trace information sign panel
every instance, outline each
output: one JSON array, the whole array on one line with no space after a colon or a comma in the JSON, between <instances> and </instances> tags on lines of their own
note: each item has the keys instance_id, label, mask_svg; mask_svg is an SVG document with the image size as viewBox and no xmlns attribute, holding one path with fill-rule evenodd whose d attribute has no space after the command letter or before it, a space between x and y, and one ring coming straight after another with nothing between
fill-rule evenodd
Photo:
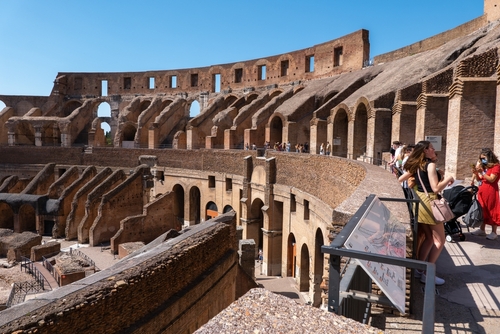
<instances>
[{"instance_id":1,"label":"information sign panel","mask_svg":"<svg viewBox=\"0 0 500 334\"><path fill-rule=\"evenodd\" d=\"M406 253L406 229L405 225L401 223L377 197L375 197L355 228L344 244L346 248L361 251L397 257L404 258ZM365 271L377 284L394 305L401 313L405 314L405 298L406 294L405 273L405 267L374 262L363 260L358 260Z\"/></svg>"}]
</instances>

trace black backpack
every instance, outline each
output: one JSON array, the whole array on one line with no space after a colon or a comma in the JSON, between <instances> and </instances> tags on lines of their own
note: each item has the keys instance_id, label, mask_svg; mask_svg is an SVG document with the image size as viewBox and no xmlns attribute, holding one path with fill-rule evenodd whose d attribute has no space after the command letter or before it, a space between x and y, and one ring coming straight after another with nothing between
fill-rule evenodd
<instances>
[{"instance_id":1,"label":"black backpack","mask_svg":"<svg viewBox=\"0 0 500 334\"><path fill-rule=\"evenodd\" d=\"M477 192L478 188L475 186L466 187L459 185L443 190L443 196L448 202L451 209L457 218L458 217L465 215L469 210L473 202L473 198Z\"/></svg>"}]
</instances>

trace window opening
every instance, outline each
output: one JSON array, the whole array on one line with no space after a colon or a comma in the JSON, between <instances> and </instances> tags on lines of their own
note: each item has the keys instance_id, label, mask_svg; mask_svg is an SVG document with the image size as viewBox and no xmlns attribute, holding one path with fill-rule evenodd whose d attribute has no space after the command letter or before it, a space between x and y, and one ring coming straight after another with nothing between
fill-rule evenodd
<instances>
[{"instance_id":1,"label":"window opening","mask_svg":"<svg viewBox=\"0 0 500 334\"><path fill-rule=\"evenodd\" d=\"M197 87L198 85L198 74L191 74L191 87Z\"/></svg>"},{"instance_id":2,"label":"window opening","mask_svg":"<svg viewBox=\"0 0 500 334\"><path fill-rule=\"evenodd\" d=\"M148 88L151 89L155 89L155 77L149 77L148 84Z\"/></svg>"},{"instance_id":3,"label":"window opening","mask_svg":"<svg viewBox=\"0 0 500 334\"><path fill-rule=\"evenodd\" d=\"M209 176L208 179L209 183L208 187L209 185L209 188L215 188L215 176Z\"/></svg>"},{"instance_id":4,"label":"window opening","mask_svg":"<svg viewBox=\"0 0 500 334\"><path fill-rule=\"evenodd\" d=\"M213 91L216 92L220 92L221 84L221 74L214 74L213 77Z\"/></svg>"},{"instance_id":5,"label":"window opening","mask_svg":"<svg viewBox=\"0 0 500 334\"><path fill-rule=\"evenodd\" d=\"M169 84L170 88L177 88L177 76L173 75L175 76L170 76L169 79Z\"/></svg>"},{"instance_id":6,"label":"window opening","mask_svg":"<svg viewBox=\"0 0 500 334\"><path fill-rule=\"evenodd\" d=\"M265 80L266 78L266 65L262 65L258 66L258 80Z\"/></svg>"},{"instance_id":7,"label":"window opening","mask_svg":"<svg viewBox=\"0 0 500 334\"><path fill-rule=\"evenodd\" d=\"M243 70L242 68L238 68L240 69L235 69L235 83L240 83L242 82Z\"/></svg>"},{"instance_id":8,"label":"window opening","mask_svg":"<svg viewBox=\"0 0 500 334\"><path fill-rule=\"evenodd\" d=\"M125 77L124 80L124 89L129 90L131 89L131 77Z\"/></svg>"},{"instance_id":9,"label":"window opening","mask_svg":"<svg viewBox=\"0 0 500 334\"><path fill-rule=\"evenodd\" d=\"M106 80L101 80L101 96L108 96L108 81Z\"/></svg>"},{"instance_id":10,"label":"window opening","mask_svg":"<svg viewBox=\"0 0 500 334\"><path fill-rule=\"evenodd\" d=\"M334 49L334 67L341 66L343 62L343 49L342 47L338 47Z\"/></svg>"},{"instance_id":11,"label":"window opening","mask_svg":"<svg viewBox=\"0 0 500 334\"><path fill-rule=\"evenodd\" d=\"M285 61L281 61L281 76L286 76L288 75L289 61L287 60L283 60Z\"/></svg>"},{"instance_id":12,"label":"window opening","mask_svg":"<svg viewBox=\"0 0 500 334\"><path fill-rule=\"evenodd\" d=\"M313 55L311 56L307 56L306 59L306 67L305 71L311 73L309 72L314 72L314 57Z\"/></svg>"},{"instance_id":13,"label":"window opening","mask_svg":"<svg viewBox=\"0 0 500 334\"><path fill-rule=\"evenodd\" d=\"M309 214L310 216L309 207L309 201L305 200L304 201L304 220L309 220Z\"/></svg>"}]
</instances>

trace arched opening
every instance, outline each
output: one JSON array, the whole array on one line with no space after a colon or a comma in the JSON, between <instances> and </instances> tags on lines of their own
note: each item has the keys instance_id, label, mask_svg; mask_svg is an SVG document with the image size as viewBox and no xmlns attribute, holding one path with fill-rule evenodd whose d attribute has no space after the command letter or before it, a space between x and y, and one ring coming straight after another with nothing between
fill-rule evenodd
<instances>
[{"instance_id":1,"label":"arched opening","mask_svg":"<svg viewBox=\"0 0 500 334\"><path fill-rule=\"evenodd\" d=\"M184 190L182 186L178 184L176 184L173 188L172 192L173 191L175 195L174 200L174 205L173 212L174 210L174 215L182 227L184 224Z\"/></svg>"},{"instance_id":2,"label":"arched opening","mask_svg":"<svg viewBox=\"0 0 500 334\"><path fill-rule=\"evenodd\" d=\"M24 122L22 122L18 124L16 133L16 144L23 145L35 145L35 132L31 124Z\"/></svg>"},{"instance_id":3,"label":"arched opening","mask_svg":"<svg viewBox=\"0 0 500 334\"><path fill-rule=\"evenodd\" d=\"M107 135L110 131L111 130L110 125L106 122L106 118L109 119L111 118L111 108L108 102L103 102L99 104L97 112L97 116L100 118L104 118L103 122L101 122L101 127L104 131L104 134Z\"/></svg>"},{"instance_id":4,"label":"arched opening","mask_svg":"<svg viewBox=\"0 0 500 334\"><path fill-rule=\"evenodd\" d=\"M257 198L253 202L251 206L250 214L247 227L247 239L253 239L255 243L256 247L256 252L255 256L257 257L259 249L263 249L263 230L262 232L263 224L263 216L262 207L264 206L263 201Z\"/></svg>"},{"instance_id":5,"label":"arched opening","mask_svg":"<svg viewBox=\"0 0 500 334\"><path fill-rule=\"evenodd\" d=\"M136 128L135 126L131 124L127 124L123 129L122 134L123 138L122 143L122 147L127 148L133 148L135 147L134 142L134 140L136 132Z\"/></svg>"},{"instance_id":6,"label":"arched opening","mask_svg":"<svg viewBox=\"0 0 500 334\"><path fill-rule=\"evenodd\" d=\"M309 291L309 270L310 266L309 251L307 245L308 244L303 244L301 250L300 264L299 279L299 291L303 292L304 291Z\"/></svg>"},{"instance_id":7,"label":"arched opening","mask_svg":"<svg viewBox=\"0 0 500 334\"><path fill-rule=\"evenodd\" d=\"M207 203L205 213L205 221L211 219L212 219L218 216L218 210L217 205L213 202L211 201Z\"/></svg>"},{"instance_id":8,"label":"arched opening","mask_svg":"<svg viewBox=\"0 0 500 334\"><path fill-rule=\"evenodd\" d=\"M343 109L339 109L336 114L333 123L333 128L332 151L332 155L346 158L348 151L347 145L348 139L348 117L347 112Z\"/></svg>"},{"instance_id":9,"label":"arched opening","mask_svg":"<svg viewBox=\"0 0 500 334\"><path fill-rule=\"evenodd\" d=\"M353 137L354 135L353 142L353 156L348 158L356 159L361 156L365 155L366 149L367 149L366 145L367 141L367 110L365 104L360 104L357 109L354 124Z\"/></svg>"},{"instance_id":10,"label":"arched opening","mask_svg":"<svg viewBox=\"0 0 500 334\"><path fill-rule=\"evenodd\" d=\"M314 287L313 306L318 308L321 304L321 293L322 291L320 287L321 283L323 279L324 257L323 252L322 254L321 248L324 243L324 239L322 231L318 228L316 232L315 238L314 253L314 279L313 277Z\"/></svg>"},{"instance_id":11,"label":"arched opening","mask_svg":"<svg viewBox=\"0 0 500 334\"><path fill-rule=\"evenodd\" d=\"M6 105L1 99L0 101L0 111L2 111L6 106Z\"/></svg>"},{"instance_id":12,"label":"arched opening","mask_svg":"<svg viewBox=\"0 0 500 334\"><path fill-rule=\"evenodd\" d=\"M231 207L233 206L227 205L226 205L223 210L223 214L224 213L230 212L235 210Z\"/></svg>"},{"instance_id":13,"label":"arched opening","mask_svg":"<svg viewBox=\"0 0 500 334\"><path fill-rule=\"evenodd\" d=\"M189 217L190 225L199 224L200 222L200 207L201 195L200 191L198 187L193 187L190 189L189 198L189 212L190 216Z\"/></svg>"},{"instance_id":14,"label":"arched opening","mask_svg":"<svg viewBox=\"0 0 500 334\"><path fill-rule=\"evenodd\" d=\"M271 147L273 147L275 143L279 142L280 144L282 140L283 124L283 122L279 116L275 116L272 120L270 124L270 141Z\"/></svg>"},{"instance_id":15,"label":"arched opening","mask_svg":"<svg viewBox=\"0 0 500 334\"><path fill-rule=\"evenodd\" d=\"M82 104L80 102L76 101L68 101L70 102L66 103L62 109L62 113L61 117L65 117L69 116L72 112L79 108Z\"/></svg>"},{"instance_id":16,"label":"arched opening","mask_svg":"<svg viewBox=\"0 0 500 334\"><path fill-rule=\"evenodd\" d=\"M191 104L190 108L189 113L190 118L192 118L200 114L200 105L198 101L196 100L194 100Z\"/></svg>"},{"instance_id":17,"label":"arched opening","mask_svg":"<svg viewBox=\"0 0 500 334\"><path fill-rule=\"evenodd\" d=\"M14 229L14 213L12 209L8 204L4 202L0 202L0 228Z\"/></svg>"},{"instance_id":18,"label":"arched opening","mask_svg":"<svg viewBox=\"0 0 500 334\"><path fill-rule=\"evenodd\" d=\"M20 232L28 231L37 232L36 227L36 212L34 208L30 205L28 204L23 204L19 209L19 224Z\"/></svg>"},{"instance_id":19,"label":"arched opening","mask_svg":"<svg viewBox=\"0 0 500 334\"><path fill-rule=\"evenodd\" d=\"M392 110L378 110L376 113L374 125L374 133L373 144L374 142L373 152L369 152L369 155L373 156L373 164L382 165L382 152L386 151L391 144L391 131L386 130L392 128ZM405 143L413 143L415 136L415 112L412 118L408 119L408 123L413 124L412 128L409 128L405 121L401 123L401 132L409 140Z\"/></svg>"},{"instance_id":20,"label":"arched opening","mask_svg":"<svg viewBox=\"0 0 500 334\"><path fill-rule=\"evenodd\" d=\"M287 277L296 277L296 241L294 236L291 232L288 237L287 246L287 261L286 265L287 269Z\"/></svg>"}]
</instances>

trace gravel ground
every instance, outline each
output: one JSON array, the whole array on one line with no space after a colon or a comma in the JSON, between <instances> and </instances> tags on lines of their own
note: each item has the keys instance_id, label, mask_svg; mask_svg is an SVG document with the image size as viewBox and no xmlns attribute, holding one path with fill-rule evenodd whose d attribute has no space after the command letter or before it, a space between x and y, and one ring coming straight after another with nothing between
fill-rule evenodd
<instances>
[{"instance_id":1,"label":"gravel ground","mask_svg":"<svg viewBox=\"0 0 500 334\"><path fill-rule=\"evenodd\" d=\"M25 272L20 270L20 263L18 263L12 267L8 268L3 267L2 263L6 262L6 259L0 259L0 305L6 304L8 300L13 283L17 282L30 281L34 281L33 277L29 274Z\"/></svg>"}]
</instances>

